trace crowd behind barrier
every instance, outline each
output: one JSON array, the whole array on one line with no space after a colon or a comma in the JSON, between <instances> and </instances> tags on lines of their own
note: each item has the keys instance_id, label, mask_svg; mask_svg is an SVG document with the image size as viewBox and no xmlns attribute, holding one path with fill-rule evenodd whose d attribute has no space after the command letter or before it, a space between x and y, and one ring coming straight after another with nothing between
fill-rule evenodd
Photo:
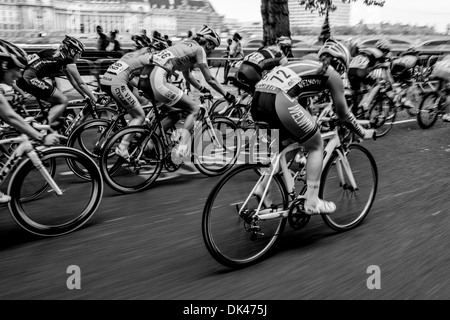
<instances>
[{"instance_id":1,"label":"crowd behind barrier","mask_svg":"<svg viewBox=\"0 0 450 320\"><path fill-rule=\"evenodd\" d=\"M78 59L77 66L81 76L94 76L97 78L105 73L109 66L116 61L125 53L131 51L131 49L126 49L121 52L110 52L94 50L88 48L83 55L81 59ZM210 67L215 68L223 68L227 59L230 61L241 59L224 58L220 49L216 49L208 58ZM319 49L309 48L305 49L299 48L294 48L292 51L294 57L289 59L291 61L299 60L303 56L312 53L317 53ZM445 50L425 49L420 52L424 55L434 55L439 56L447 54L450 54L450 50ZM32 47L25 47L24 50L29 54L37 52L45 48L44 47L34 46ZM244 48L245 55L255 51L257 48ZM393 49L392 52L395 56L405 51ZM51 76L52 80L57 77L63 77L63 73L58 73Z\"/></svg>"}]
</instances>

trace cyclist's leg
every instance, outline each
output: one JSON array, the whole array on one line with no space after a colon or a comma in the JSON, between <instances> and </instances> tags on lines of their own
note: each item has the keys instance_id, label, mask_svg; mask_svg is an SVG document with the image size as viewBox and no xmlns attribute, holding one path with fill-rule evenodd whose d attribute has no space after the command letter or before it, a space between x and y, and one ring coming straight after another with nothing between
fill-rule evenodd
<instances>
[{"instance_id":1,"label":"cyclist's leg","mask_svg":"<svg viewBox=\"0 0 450 320\"><path fill-rule=\"evenodd\" d=\"M68 101L67 97L58 89L56 87L51 97L47 99L45 99L46 101L52 104L52 106L49 112L48 116L48 120L50 124L54 123L64 112L66 109L68 105Z\"/></svg>"},{"instance_id":2,"label":"cyclist's leg","mask_svg":"<svg viewBox=\"0 0 450 320\"><path fill-rule=\"evenodd\" d=\"M129 125L140 125L143 123L145 115L142 107L137 98L130 89L126 83L113 83L111 86L111 94L115 101L118 103L127 111L131 118ZM122 140L118 147L119 151L123 151L120 153L126 155L130 142L133 137L132 135L125 135Z\"/></svg>"},{"instance_id":3,"label":"cyclist's leg","mask_svg":"<svg viewBox=\"0 0 450 320\"><path fill-rule=\"evenodd\" d=\"M196 116L199 110L199 106L179 88L167 82L167 71L159 67L155 67L150 75L151 86L156 100L163 103L169 107L182 110L187 114L183 127L181 136L180 145L187 145L190 139L190 132L193 127Z\"/></svg>"},{"instance_id":4,"label":"cyclist's leg","mask_svg":"<svg viewBox=\"0 0 450 320\"><path fill-rule=\"evenodd\" d=\"M291 135L291 137L304 146L308 151L308 159L306 165L306 172L307 190L305 196L305 212L309 214L328 213L335 211L336 207L332 202L325 201L319 198L320 179L322 171L323 157L323 143L321 135L317 125L312 115L299 104L296 100L292 101L285 93L281 92L276 95L275 108L277 117L282 125Z\"/></svg>"}]
</instances>

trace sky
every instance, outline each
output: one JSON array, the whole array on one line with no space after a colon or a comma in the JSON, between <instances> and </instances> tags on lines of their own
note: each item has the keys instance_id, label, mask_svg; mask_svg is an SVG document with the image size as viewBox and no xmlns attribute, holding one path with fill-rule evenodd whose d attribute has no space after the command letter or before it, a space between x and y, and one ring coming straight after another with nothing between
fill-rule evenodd
<instances>
[{"instance_id":1,"label":"sky","mask_svg":"<svg viewBox=\"0 0 450 320\"><path fill-rule=\"evenodd\" d=\"M442 32L446 30L447 24L450 24L450 1L446 0L386 0L385 4L383 8L363 5L361 0L353 3L351 18L351 25L357 24L361 19L368 23L390 22L393 23L406 23L419 26L430 26L435 27L437 31ZM253 21L261 21L260 6L262 0L209 0L217 12L228 18L236 19L242 22Z\"/></svg>"}]
</instances>

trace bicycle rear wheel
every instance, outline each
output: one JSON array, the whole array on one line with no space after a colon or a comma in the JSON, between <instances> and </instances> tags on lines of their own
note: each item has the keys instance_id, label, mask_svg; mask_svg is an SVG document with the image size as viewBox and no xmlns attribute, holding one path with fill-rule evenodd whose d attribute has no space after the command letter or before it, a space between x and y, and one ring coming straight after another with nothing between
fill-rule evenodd
<instances>
[{"instance_id":1,"label":"bicycle rear wheel","mask_svg":"<svg viewBox=\"0 0 450 320\"><path fill-rule=\"evenodd\" d=\"M424 96L420 104L418 113L417 114L417 121L419 126L423 129L427 129L432 127L436 123L441 107L441 98L437 92L430 92Z\"/></svg>"},{"instance_id":2,"label":"bicycle rear wheel","mask_svg":"<svg viewBox=\"0 0 450 320\"><path fill-rule=\"evenodd\" d=\"M383 94L377 96L370 109L369 114L369 119L371 124L373 128L377 130L377 137L381 137L386 135L392 128L395 121L397 112L392 100Z\"/></svg>"},{"instance_id":3,"label":"bicycle rear wheel","mask_svg":"<svg viewBox=\"0 0 450 320\"><path fill-rule=\"evenodd\" d=\"M324 222L331 228L337 231L346 231L354 228L361 224L369 212L376 196L378 181L378 173L376 163L373 157L368 150L358 144L350 144L346 155L354 178L357 186L356 191L349 182L349 178L342 166L342 161L337 152L335 151L325 166L322 173L319 197L328 201L333 201L337 207L336 211L328 215L322 215ZM344 179L344 183L340 180Z\"/></svg>"},{"instance_id":4,"label":"bicycle rear wheel","mask_svg":"<svg viewBox=\"0 0 450 320\"><path fill-rule=\"evenodd\" d=\"M236 268L244 267L257 262L264 258L272 247L277 239L284 229L287 218L277 218L264 221L258 220L256 227L260 229L256 233L255 228L250 229L253 214L259 203L255 196L251 197L245 208L241 208L260 177L260 169L264 167L260 165L243 165L234 168L221 178L209 195L204 208L202 220L202 233L205 244L212 257L225 266ZM274 203L285 209L288 207L288 196L280 175L275 175L271 184L270 189L271 197Z\"/></svg>"},{"instance_id":5,"label":"bicycle rear wheel","mask_svg":"<svg viewBox=\"0 0 450 320\"><path fill-rule=\"evenodd\" d=\"M8 188L8 193L12 198L9 205L11 215L20 226L31 233L42 236L57 236L69 233L83 226L95 213L101 201L103 192L103 181L99 170L94 161L80 151L72 148L62 147L47 148L39 153L43 166L52 168L51 176L63 193L59 197L49 185L42 175L29 158L24 159L13 173ZM78 167L83 167L85 171L90 177L89 182L73 174L67 164L68 159L77 163Z\"/></svg>"},{"instance_id":6,"label":"bicycle rear wheel","mask_svg":"<svg viewBox=\"0 0 450 320\"><path fill-rule=\"evenodd\" d=\"M100 158L100 169L106 183L113 189L118 192L125 193L133 193L141 191L150 187L160 175L164 161L164 155L162 142L156 134L150 134L149 128L142 126L130 126L119 131L110 137L102 150ZM129 162L115 153L115 149L120 143L124 136L130 134L133 136L128 149L130 156Z\"/></svg>"}]
</instances>

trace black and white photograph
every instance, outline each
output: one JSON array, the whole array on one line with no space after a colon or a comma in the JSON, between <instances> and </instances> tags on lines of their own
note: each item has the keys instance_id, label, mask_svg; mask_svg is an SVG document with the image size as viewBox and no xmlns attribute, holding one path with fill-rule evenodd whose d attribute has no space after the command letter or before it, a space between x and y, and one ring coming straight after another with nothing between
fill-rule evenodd
<instances>
[{"instance_id":1,"label":"black and white photograph","mask_svg":"<svg viewBox=\"0 0 450 320\"><path fill-rule=\"evenodd\" d=\"M450 1L435 0L0 0L0 300L143 300L151 303L152 314L165 314L168 319L278 319L282 316L300 314L301 301L450 300L450 58Z\"/></svg>"}]
</instances>

